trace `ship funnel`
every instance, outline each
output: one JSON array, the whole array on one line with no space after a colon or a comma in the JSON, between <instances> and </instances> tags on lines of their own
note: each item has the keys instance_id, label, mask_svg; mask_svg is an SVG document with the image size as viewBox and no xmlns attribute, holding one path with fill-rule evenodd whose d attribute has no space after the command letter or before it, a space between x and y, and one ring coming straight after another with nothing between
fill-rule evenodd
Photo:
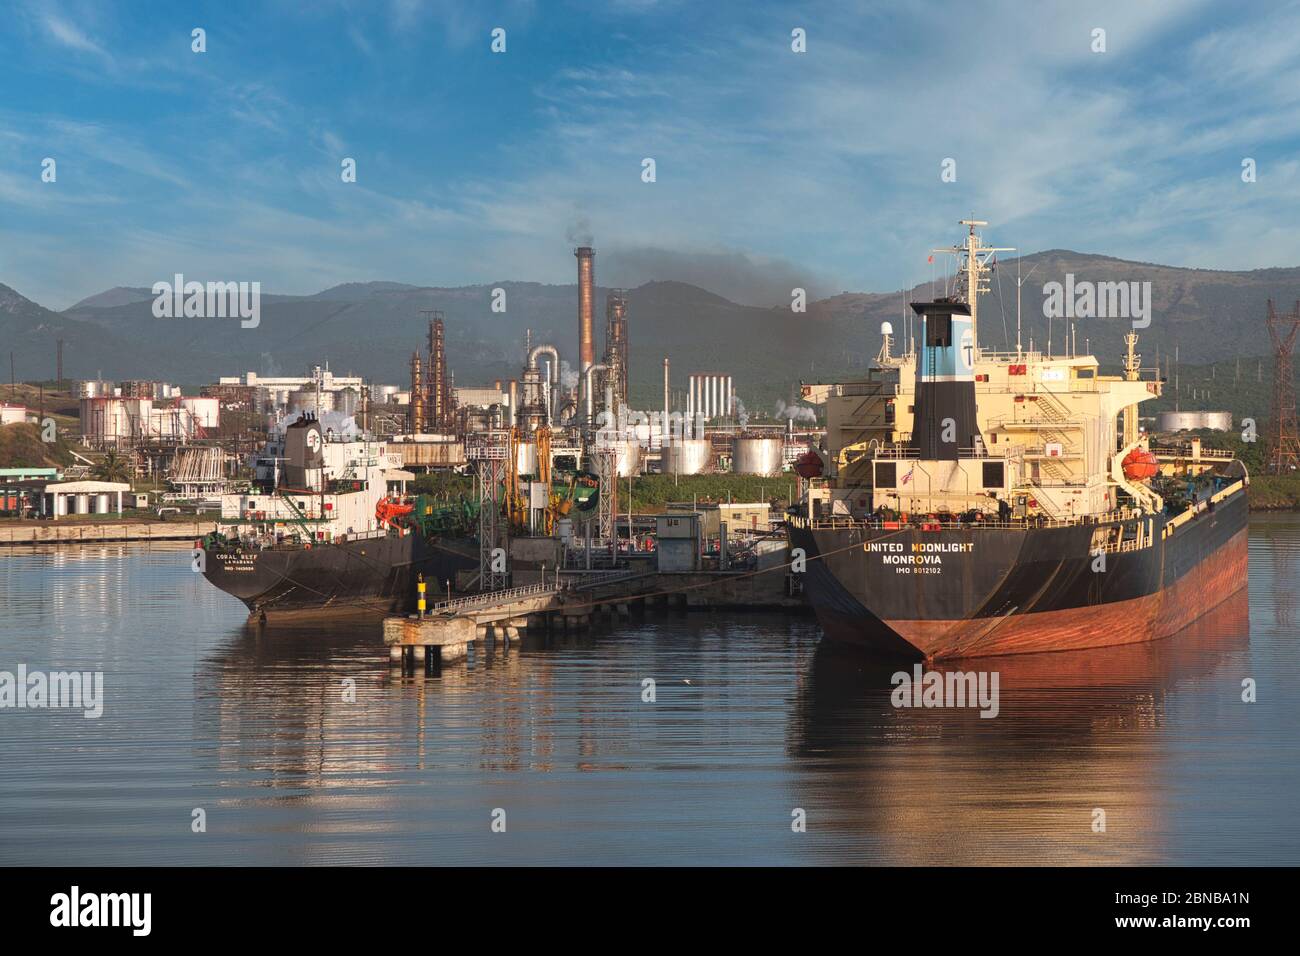
<instances>
[{"instance_id":1,"label":"ship funnel","mask_svg":"<svg viewBox=\"0 0 1300 956\"><path fill-rule=\"evenodd\" d=\"M921 348L916 370L916 394L911 445L916 448L922 460L957 460L962 449L972 449L983 442L977 424L974 380L975 345L970 308L966 303L953 299L939 299L933 302L912 303L912 308L921 321Z\"/></svg>"}]
</instances>

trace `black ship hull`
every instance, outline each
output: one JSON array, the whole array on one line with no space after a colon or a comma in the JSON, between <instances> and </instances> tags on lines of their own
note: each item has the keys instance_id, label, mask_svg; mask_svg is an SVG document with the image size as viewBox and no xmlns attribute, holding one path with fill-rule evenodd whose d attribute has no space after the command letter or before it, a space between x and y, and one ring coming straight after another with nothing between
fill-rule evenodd
<instances>
[{"instance_id":1,"label":"black ship hull","mask_svg":"<svg viewBox=\"0 0 1300 956\"><path fill-rule=\"evenodd\" d=\"M478 566L474 542L461 539L426 539L414 532L402 536L391 534L340 543L280 549L246 550L235 548L211 548L205 552L204 575L214 585L240 599L253 615L319 610L348 609L400 612L416 608L418 575L423 575L432 602L460 570Z\"/></svg>"},{"instance_id":2,"label":"black ship hull","mask_svg":"<svg viewBox=\"0 0 1300 956\"><path fill-rule=\"evenodd\" d=\"M1090 648L1146 641L1176 633L1245 586L1247 559L1247 505L1244 487L1189 520L1174 523L1162 515L1105 524L992 528L854 526L827 528L805 522L790 522L790 544L807 554L804 590L828 637L885 652L930 659L956 658ZM1113 541L1113 549L1101 547L1104 564L1097 557L1099 543Z\"/></svg>"}]
</instances>

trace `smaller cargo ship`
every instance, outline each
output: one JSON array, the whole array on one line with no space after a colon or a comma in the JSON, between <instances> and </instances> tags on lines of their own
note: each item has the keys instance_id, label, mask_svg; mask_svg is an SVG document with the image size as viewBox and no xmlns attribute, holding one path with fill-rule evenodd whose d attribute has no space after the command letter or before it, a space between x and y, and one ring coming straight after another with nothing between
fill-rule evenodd
<instances>
[{"instance_id":1,"label":"smaller cargo ship","mask_svg":"<svg viewBox=\"0 0 1300 956\"><path fill-rule=\"evenodd\" d=\"M400 457L389 453L384 443L362 438L345 439L323 430L319 420L305 413L284 428L282 436L269 443L258 458L256 479L251 490L222 495L222 529L200 542L203 575L217 587L241 600L253 615L349 608L391 612L413 608L420 575L436 593L462 569L478 567L477 547L466 532L477 518L471 506L446 507L426 496L401 494L409 474L400 471Z\"/></svg>"}]
</instances>

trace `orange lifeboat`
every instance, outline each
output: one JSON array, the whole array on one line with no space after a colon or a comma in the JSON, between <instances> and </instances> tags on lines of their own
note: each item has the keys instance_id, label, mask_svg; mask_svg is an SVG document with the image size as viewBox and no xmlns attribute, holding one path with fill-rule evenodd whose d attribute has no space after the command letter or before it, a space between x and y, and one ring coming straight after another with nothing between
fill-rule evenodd
<instances>
[{"instance_id":1,"label":"orange lifeboat","mask_svg":"<svg viewBox=\"0 0 1300 956\"><path fill-rule=\"evenodd\" d=\"M1157 457L1150 451L1140 447L1132 450L1122 461L1122 467L1125 477L1134 481L1146 481L1159 473L1159 465Z\"/></svg>"},{"instance_id":2,"label":"orange lifeboat","mask_svg":"<svg viewBox=\"0 0 1300 956\"><path fill-rule=\"evenodd\" d=\"M821 476L823 472L823 462L821 458L815 451L809 450L799 457L794 464L794 469L799 476L806 479L816 478Z\"/></svg>"}]
</instances>

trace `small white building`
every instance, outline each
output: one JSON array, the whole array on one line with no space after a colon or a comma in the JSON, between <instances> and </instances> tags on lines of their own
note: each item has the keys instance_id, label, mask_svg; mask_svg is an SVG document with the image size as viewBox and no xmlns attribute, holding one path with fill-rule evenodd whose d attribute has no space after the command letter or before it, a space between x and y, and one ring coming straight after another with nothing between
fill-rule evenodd
<instances>
[{"instance_id":1,"label":"small white building","mask_svg":"<svg viewBox=\"0 0 1300 956\"><path fill-rule=\"evenodd\" d=\"M38 514L56 519L70 515L115 513L121 515L123 496L131 491L130 483L85 480L81 481L49 482L44 485L37 499L39 503Z\"/></svg>"},{"instance_id":2,"label":"small white building","mask_svg":"<svg viewBox=\"0 0 1300 956\"><path fill-rule=\"evenodd\" d=\"M25 406L16 404L0 403L0 425L17 424L24 423L27 418L28 410Z\"/></svg>"}]
</instances>

